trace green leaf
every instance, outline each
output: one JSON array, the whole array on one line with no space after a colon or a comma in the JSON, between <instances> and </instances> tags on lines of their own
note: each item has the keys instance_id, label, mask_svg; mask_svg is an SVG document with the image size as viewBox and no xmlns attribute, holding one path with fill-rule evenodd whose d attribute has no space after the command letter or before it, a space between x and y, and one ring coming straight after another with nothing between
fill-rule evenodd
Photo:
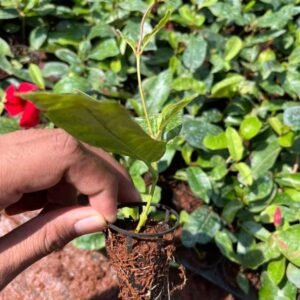
<instances>
[{"instance_id":1,"label":"green leaf","mask_svg":"<svg viewBox=\"0 0 300 300\"><path fill-rule=\"evenodd\" d=\"M240 272L239 272L236 278L236 281L240 289L246 294L250 293L249 292L249 290L250 286L249 281L247 277L244 273Z\"/></svg>"},{"instance_id":2,"label":"green leaf","mask_svg":"<svg viewBox=\"0 0 300 300\"><path fill-rule=\"evenodd\" d=\"M281 186L286 187L290 187L295 189L299 191L300 191L300 173L294 173L292 174L286 174L278 175L276 178L276 182L280 184Z\"/></svg>"},{"instance_id":3,"label":"green leaf","mask_svg":"<svg viewBox=\"0 0 300 300\"><path fill-rule=\"evenodd\" d=\"M12 118L0 117L0 134L4 134L15 131L20 129L19 125L18 124L17 119Z\"/></svg>"},{"instance_id":4,"label":"green leaf","mask_svg":"<svg viewBox=\"0 0 300 300\"><path fill-rule=\"evenodd\" d=\"M274 234L274 238L278 246L278 247L284 256L291 262L300 268L300 226L299 224L291 226L290 227L284 230L279 231Z\"/></svg>"},{"instance_id":5,"label":"green leaf","mask_svg":"<svg viewBox=\"0 0 300 300\"><path fill-rule=\"evenodd\" d=\"M231 74L230 76L216 83L212 88L211 93L213 97L218 98L230 98L238 92L239 92L241 84L245 81L244 77L238 74Z\"/></svg>"},{"instance_id":6,"label":"green leaf","mask_svg":"<svg viewBox=\"0 0 300 300\"><path fill-rule=\"evenodd\" d=\"M0 56L8 56L12 57L13 55L11 51L10 47L5 40L0 37Z\"/></svg>"},{"instance_id":7,"label":"green leaf","mask_svg":"<svg viewBox=\"0 0 300 300\"><path fill-rule=\"evenodd\" d=\"M281 8L281 9L274 13L269 11L263 16L257 19L256 24L258 27L262 27L263 28L268 27L272 29L282 29L288 22L291 18L292 18L293 14L294 5L286 5Z\"/></svg>"},{"instance_id":8,"label":"green leaf","mask_svg":"<svg viewBox=\"0 0 300 300\"><path fill-rule=\"evenodd\" d=\"M187 106L196 96L189 96L191 97L186 97L186 99L184 99L178 102L167 105L164 107L161 113L161 119L159 127L160 132L161 130L162 132L165 128L179 112Z\"/></svg>"},{"instance_id":9,"label":"green leaf","mask_svg":"<svg viewBox=\"0 0 300 300\"><path fill-rule=\"evenodd\" d=\"M237 163L233 166L237 171L238 169L239 174L238 175L238 179L241 183L245 185L250 186L254 183L253 182L252 172L249 166L245 163L241 162L242 163Z\"/></svg>"},{"instance_id":10,"label":"green leaf","mask_svg":"<svg viewBox=\"0 0 300 300\"><path fill-rule=\"evenodd\" d=\"M240 132L241 136L246 140L250 140L257 135L262 127L262 124L258 118L254 116L248 116L242 121L239 132Z\"/></svg>"},{"instance_id":11,"label":"green leaf","mask_svg":"<svg viewBox=\"0 0 300 300\"><path fill-rule=\"evenodd\" d=\"M148 44L151 39L166 25L171 15L171 13L172 12L168 11L167 12L164 16L159 22L153 29L150 33L146 34L143 38L142 43L143 46L142 49L146 49L145 48Z\"/></svg>"},{"instance_id":12,"label":"green leaf","mask_svg":"<svg viewBox=\"0 0 300 300\"><path fill-rule=\"evenodd\" d=\"M95 60L100 61L104 60L104 59L116 56L120 53L119 48L114 38L110 38L112 39L107 39L103 41L98 43L91 51L88 57Z\"/></svg>"},{"instance_id":13,"label":"green leaf","mask_svg":"<svg viewBox=\"0 0 300 300\"><path fill-rule=\"evenodd\" d=\"M242 159L244 150L243 143L241 138L239 134L234 128L230 127L229 126L226 130L225 134L226 134L227 145L230 155L233 160L238 161Z\"/></svg>"},{"instance_id":14,"label":"green leaf","mask_svg":"<svg viewBox=\"0 0 300 300\"><path fill-rule=\"evenodd\" d=\"M42 70L42 72L44 77L50 77L52 76L60 78L68 74L69 68L67 64L59 62L48 62L47 64L46 62Z\"/></svg>"},{"instance_id":15,"label":"green leaf","mask_svg":"<svg viewBox=\"0 0 300 300\"><path fill-rule=\"evenodd\" d=\"M88 234L75 239L72 243L78 248L80 249L89 250L99 250L104 248L105 246L105 237L103 233L91 233L93 234Z\"/></svg>"},{"instance_id":16,"label":"green leaf","mask_svg":"<svg viewBox=\"0 0 300 300\"><path fill-rule=\"evenodd\" d=\"M87 91L89 88L90 87L89 82L87 79L80 76L69 76L63 78L58 82L54 85L53 90L54 93L72 93L77 91L78 90L83 91Z\"/></svg>"},{"instance_id":17,"label":"green leaf","mask_svg":"<svg viewBox=\"0 0 300 300\"><path fill-rule=\"evenodd\" d=\"M234 220L238 211L243 207L243 205L241 201L237 200L230 200L225 206L222 212L222 218L227 224L231 224Z\"/></svg>"},{"instance_id":18,"label":"green leaf","mask_svg":"<svg viewBox=\"0 0 300 300\"><path fill-rule=\"evenodd\" d=\"M0 20L5 20L18 18L19 16L19 15L18 11L14 8L3 8L5 9L0 9Z\"/></svg>"},{"instance_id":19,"label":"green leaf","mask_svg":"<svg viewBox=\"0 0 300 300\"><path fill-rule=\"evenodd\" d=\"M35 64L30 64L29 69L29 74L33 82L42 90L46 89L45 88L45 83L42 74L42 72L39 67Z\"/></svg>"},{"instance_id":20,"label":"green leaf","mask_svg":"<svg viewBox=\"0 0 300 300\"><path fill-rule=\"evenodd\" d=\"M271 237L271 233L264 227L260 224L252 221L246 221L241 224L241 226L244 230L258 239L265 242Z\"/></svg>"},{"instance_id":21,"label":"green leaf","mask_svg":"<svg viewBox=\"0 0 300 300\"><path fill-rule=\"evenodd\" d=\"M39 27L35 27L31 32L29 38L30 47L35 50L39 50L44 43L46 41L48 32L47 28L40 26Z\"/></svg>"},{"instance_id":22,"label":"green leaf","mask_svg":"<svg viewBox=\"0 0 300 300\"><path fill-rule=\"evenodd\" d=\"M209 203L212 192L212 185L210 180L206 173L200 168L198 167L189 167L186 171L188 178L188 182L193 192L196 196L201 198L204 202Z\"/></svg>"},{"instance_id":23,"label":"green leaf","mask_svg":"<svg viewBox=\"0 0 300 300\"><path fill-rule=\"evenodd\" d=\"M216 150L227 149L228 143L227 145L227 140L225 132L222 132L216 135L209 135L205 136L204 141L203 139L203 144L207 149L212 150Z\"/></svg>"},{"instance_id":24,"label":"green leaf","mask_svg":"<svg viewBox=\"0 0 300 300\"><path fill-rule=\"evenodd\" d=\"M197 93L199 94L197 95L203 95L206 93L207 89L206 84L202 81L200 81L192 77L178 77L174 79L172 83L172 89L176 90L177 91L191 91Z\"/></svg>"},{"instance_id":25,"label":"green leaf","mask_svg":"<svg viewBox=\"0 0 300 300\"><path fill-rule=\"evenodd\" d=\"M22 94L22 98L29 99L35 103L57 126L62 128L80 140L95 146L100 147L107 151L129 156L144 161L148 164L159 159L164 154L165 148L165 144L150 138L131 118L127 110L116 102L108 101L98 101L84 94L62 94L40 93L29 93L27 94Z\"/></svg>"},{"instance_id":26,"label":"green leaf","mask_svg":"<svg viewBox=\"0 0 300 300\"><path fill-rule=\"evenodd\" d=\"M165 103L168 99L171 89L171 85L173 78L173 74L171 70L167 69L159 74L157 77L155 77L151 85L144 89L146 90L144 91L150 93L146 100L147 104L147 107L150 114L158 113L163 107Z\"/></svg>"},{"instance_id":27,"label":"green leaf","mask_svg":"<svg viewBox=\"0 0 300 300\"><path fill-rule=\"evenodd\" d=\"M267 270L269 277L275 284L279 284L285 275L286 264L286 260L285 257L282 256L275 260L273 260L268 263Z\"/></svg>"},{"instance_id":28,"label":"green leaf","mask_svg":"<svg viewBox=\"0 0 300 300\"><path fill-rule=\"evenodd\" d=\"M230 238L227 232L225 231L217 231L215 235L215 242L217 246L223 255L232 261L238 263L238 258L236 254L234 253L232 240Z\"/></svg>"},{"instance_id":29,"label":"green leaf","mask_svg":"<svg viewBox=\"0 0 300 300\"><path fill-rule=\"evenodd\" d=\"M136 42L132 39L128 37L120 31L118 29L117 32L121 37L131 48L134 53L136 51L137 43L138 42Z\"/></svg>"},{"instance_id":30,"label":"green leaf","mask_svg":"<svg viewBox=\"0 0 300 300\"><path fill-rule=\"evenodd\" d=\"M300 287L300 269L291 263L289 263L287 269L286 273L288 280L292 283L299 289Z\"/></svg>"},{"instance_id":31,"label":"green leaf","mask_svg":"<svg viewBox=\"0 0 300 300\"><path fill-rule=\"evenodd\" d=\"M193 72L200 67L203 63L205 59L207 50L207 43L202 36L192 36L189 41L186 49L183 54L183 62L185 66Z\"/></svg>"},{"instance_id":32,"label":"green leaf","mask_svg":"<svg viewBox=\"0 0 300 300\"><path fill-rule=\"evenodd\" d=\"M80 58L72 51L68 49L64 48L59 48L59 49L55 51L55 55L61 60L70 64L80 64L81 62Z\"/></svg>"},{"instance_id":33,"label":"green leaf","mask_svg":"<svg viewBox=\"0 0 300 300\"><path fill-rule=\"evenodd\" d=\"M241 39L237 36L231 36L227 41L225 45L225 49L224 58L226 61L230 61L239 54L243 46L243 43Z\"/></svg>"},{"instance_id":34,"label":"green leaf","mask_svg":"<svg viewBox=\"0 0 300 300\"><path fill-rule=\"evenodd\" d=\"M284 117L284 123L288 126L292 128L294 130L300 130L300 106L293 106L295 107L290 107L284 110L283 119Z\"/></svg>"},{"instance_id":35,"label":"green leaf","mask_svg":"<svg viewBox=\"0 0 300 300\"><path fill-rule=\"evenodd\" d=\"M181 239L184 246L189 247L193 247L197 244L206 244L212 240L221 227L220 219L218 215L205 206L201 206L192 213L189 217L186 223L184 224Z\"/></svg>"},{"instance_id":36,"label":"green leaf","mask_svg":"<svg viewBox=\"0 0 300 300\"><path fill-rule=\"evenodd\" d=\"M216 135L222 132L221 128L215 125L209 123L202 119L196 119L189 117L184 117L183 122L183 124L182 133L187 142L192 146L197 148L206 149L203 144L203 141L206 135L210 134L211 135Z\"/></svg>"},{"instance_id":37,"label":"green leaf","mask_svg":"<svg viewBox=\"0 0 300 300\"><path fill-rule=\"evenodd\" d=\"M296 299L297 291L297 289L291 283L287 282L286 283L283 289L279 289L279 288L272 280L268 275L267 272L263 272L261 276L261 287L259 291L259 299L278 300L287 300Z\"/></svg>"},{"instance_id":38,"label":"green leaf","mask_svg":"<svg viewBox=\"0 0 300 300\"><path fill-rule=\"evenodd\" d=\"M251 159L251 163L252 173L254 178L258 178L263 175L270 169L272 168L275 163L278 156L281 150L280 146L277 139L274 135L270 135L265 141L261 141L261 142L256 149L252 152Z\"/></svg>"}]
</instances>

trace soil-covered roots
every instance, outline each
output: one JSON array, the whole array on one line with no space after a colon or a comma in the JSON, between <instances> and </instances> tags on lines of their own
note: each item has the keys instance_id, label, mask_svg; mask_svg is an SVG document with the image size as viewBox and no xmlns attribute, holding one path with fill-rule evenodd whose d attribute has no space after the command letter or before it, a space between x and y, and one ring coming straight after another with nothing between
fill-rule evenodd
<instances>
[{"instance_id":1,"label":"soil-covered roots","mask_svg":"<svg viewBox=\"0 0 300 300\"><path fill-rule=\"evenodd\" d=\"M164 235L164 237L141 239L132 238L108 229L106 243L106 248L112 264L118 275L120 288L119 299L128 300L142 300L167 299L170 292L169 279L169 263L173 258L173 254L175 250L173 243L173 233ZM143 233L156 233L164 230L163 225L156 224L145 228Z\"/></svg>"}]
</instances>

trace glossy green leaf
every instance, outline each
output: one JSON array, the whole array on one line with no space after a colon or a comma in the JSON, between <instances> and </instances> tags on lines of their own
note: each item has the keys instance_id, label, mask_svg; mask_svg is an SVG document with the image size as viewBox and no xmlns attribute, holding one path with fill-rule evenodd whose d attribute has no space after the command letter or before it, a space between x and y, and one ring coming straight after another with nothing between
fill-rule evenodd
<instances>
[{"instance_id":1,"label":"glossy green leaf","mask_svg":"<svg viewBox=\"0 0 300 300\"><path fill-rule=\"evenodd\" d=\"M247 232L254 236L258 239L265 242L266 241L270 238L271 234L267 229L260 224L252 221L246 221L241 224L241 227Z\"/></svg>"},{"instance_id":2,"label":"glossy green leaf","mask_svg":"<svg viewBox=\"0 0 300 300\"><path fill-rule=\"evenodd\" d=\"M234 220L239 210L244 206L242 202L238 200L231 200L233 201L229 201L225 206L222 212L222 218L227 224L231 224Z\"/></svg>"},{"instance_id":3,"label":"glossy green leaf","mask_svg":"<svg viewBox=\"0 0 300 300\"><path fill-rule=\"evenodd\" d=\"M91 51L88 57L95 60L100 61L104 60L104 59L116 56L120 53L119 48L114 38L110 38L112 39L107 39L103 41L98 43Z\"/></svg>"},{"instance_id":4,"label":"glossy green leaf","mask_svg":"<svg viewBox=\"0 0 300 300\"><path fill-rule=\"evenodd\" d=\"M121 37L131 48L134 53L135 51L137 46L137 42L130 38L125 35L127 34L123 34L121 31L117 30L117 32Z\"/></svg>"},{"instance_id":5,"label":"glossy green leaf","mask_svg":"<svg viewBox=\"0 0 300 300\"><path fill-rule=\"evenodd\" d=\"M43 45L47 38L47 36L48 30L44 27L40 27L42 26L34 28L32 31L31 31L29 39L31 49L37 50L40 49L42 45Z\"/></svg>"},{"instance_id":6,"label":"glossy green leaf","mask_svg":"<svg viewBox=\"0 0 300 300\"><path fill-rule=\"evenodd\" d=\"M122 106L115 102L109 101L97 101L90 97L84 94L62 94L40 93L22 94L23 98L31 100L59 127L64 129L77 138L85 142L95 146L100 147L110 152L126 155L149 163L153 161L157 161L163 154L165 150L164 143L153 140L132 120L128 112Z\"/></svg>"},{"instance_id":7,"label":"glossy green leaf","mask_svg":"<svg viewBox=\"0 0 300 300\"><path fill-rule=\"evenodd\" d=\"M250 186L254 183L253 182L252 172L249 166L245 163L241 162L242 163L238 163L234 164L234 168L239 172L238 176L238 180L243 184L249 186Z\"/></svg>"},{"instance_id":8,"label":"glossy green leaf","mask_svg":"<svg viewBox=\"0 0 300 300\"><path fill-rule=\"evenodd\" d=\"M210 180L206 173L200 168L198 167L191 167L186 170L186 171L188 178L188 182L193 192L197 197L201 198L204 202L209 203L212 192L212 185Z\"/></svg>"},{"instance_id":9,"label":"glossy green leaf","mask_svg":"<svg viewBox=\"0 0 300 300\"><path fill-rule=\"evenodd\" d=\"M5 20L18 18L19 16L19 11L18 13L17 9L13 8L1 8L0 11L0 20Z\"/></svg>"},{"instance_id":10,"label":"glossy green leaf","mask_svg":"<svg viewBox=\"0 0 300 300\"><path fill-rule=\"evenodd\" d=\"M289 263L287 267L286 273L288 280L292 283L299 289L300 287L300 268L297 267L291 263Z\"/></svg>"},{"instance_id":11,"label":"glossy green leaf","mask_svg":"<svg viewBox=\"0 0 300 300\"><path fill-rule=\"evenodd\" d=\"M207 89L206 84L202 81L200 81L192 77L178 77L172 81L172 89L176 90L177 91L190 91L200 94L198 95L202 95L206 93Z\"/></svg>"},{"instance_id":12,"label":"glossy green leaf","mask_svg":"<svg viewBox=\"0 0 300 300\"><path fill-rule=\"evenodd\" d=\"M41 69L35 64L30 64L29 69L29 73L32 80L41 90L45 89L45 84L42 73Z\"/></svg>"},{"instance_id":13,"label":"glossy green leaf","mask_svg":"<svg viewBox=\"0 0 300 300\"><path fill-rule=\"evenodd\" d=\"M220 81L213 86L211 92L212 96L218 98L230 98L234 95L239 92L241 84L245 81L244 77L238 74L233 74L230 76Z\"/></svg>"},{"instance_id":14,"label":"glossy green leaf","mask_svg":"<svg viewBox=\"0 0 300 300\"><path fill-rule=\"evenodd\" d=\"M142 41L143 47L143 49L147 46L150 40L165 26L169 19L171 15L171 13L172 12L168 11L155 27L154 27L152 31L144 36Z\"/></svg>"},{"instance_id":15,"label":"glossy green leaf","mask_svg":"<svg viewBox=\"0 0 300 300\"><path fill-rule=\"evenodd\" d=\"M192 36L189 41L186 49L183 55L183 62L185 66L193 72L200 67L203 63L206 56L207 48L207 43L203 37L201 36Z\"/></svg>"},{"instance_id":16,"label":"glossy green leaf","mask_svg":"<svg viewBox=\"0 0 300 300\"><path fill-rule=\"evenodd\" d=\"M205 149L203 143L203 141L206 135L210 134L211 135L216 135L222 132L221 128L215 125L208 123L204 120L202 119L198 119L189 117L185 117L183 120L183 124L182 133L187 142L193 147Z\"/></svg>"},{"instance_id":17,"label":"glossy green leaf","mask_svg":"<svg viewBox=\"0 0 300 300\"><path fill-rule=\"evenodd\" d=\"M262 126L262 124L260 120L257 117L253 116L248 116L242 121L239 132L240 132L241 136L246 140L250 140L256 136L259 132Z\"/></svg>"},{"instance_id":18,"label":"glossy green leaf","mask_svg":"<svg viewBox=\"0 0 300 300\"><path fill-rule=\"evenodd\" d=\"M276 178L276 180L281 186L286 187L290 187L295 189L299 191L300 191L300 173L295 173L291 174L286 174L278 175Z\"/></svg>"},{"instance_id":19,"label":"glossy green leaf","mask_svg":"<svg viewBox=\"0 0 300 300\"><path fill-rule=\"evenodd\" d=\"M197 244L206 244L212 240L221 227L220 219L218 215L205 206L201 206L192 213L189 217L186 223L184 224L181 239L184 246L189 247L193 247Z\"/></svg>"},{"instance_id":20,"label":"glossy green leaf","mask_svg":"<svg viewBox=\"0 0 300 300\"><path fill-rule=\"evenodd\" d=\"M268 264L267 268L267 272L269 277L275 284L279 284L285 275L286 265L286 261L285 257L279 257L278 259L270 261Z\"/></svg>"},{"instance_id":21,"label":"glossy green leaf","mask_svg":"<svg viewBox=\"0 0 300 300\"><path fill-rule=\"evenodd\" d=\"M239 272L236 278L236 281L240 289L246 294L248 294L249 293L250 285L249 281L247 277L243 272Z\"/></svg>"},{"instance_id":22,"label":"glossy green leaf","mask_svg":"<svg viewBox=\"0 0 300 300\"><path fill-rule=\"evenodd\" d=\"M148 112L149 110L150 114L158 113L162 108L168 99L171 89L171 85L173 78L173 74L171 70L167 69L159 74L147 88L145 86L145 91L150 94L149 95L146 100L147 104Z\"/></svg>"},{"instance_id":23,"label":"glossy green leaf","mask_svg":"<svg viewBox=\"0 0 300 300\"><path fill-rule=\"evenodd\" d=\"M237 36L231 36L227 41L225 45L225 49L224 58L226 61L230 61L239 54L243 46L243 43L241 39Z\"/></svg>"},{"instance_id":24,"label":"glossy green leaf","mask_svg":"<svg viewBox=\"0 0 300 300\"><path fill-rule=\"evenodd\" d=\"M228 143L227 145L227 140L225 132L222 132L216 135L206 135L203 141L203 145L208 149L212 150L216 150L227 149Z\"/></svg>"},{"instance_id":25,"label":"glossy green leaf","mask_svg":"<svg viewBox=\"0 0 300 300\"><path fill-rule=\"evenodd\" d=\"M56 56L63 61L68 63L71 64L80 64L81 62L81 61L77 55L72 51L66 48L61 48L57 50L56 49L55 54Z\"/></svg>"},{"instance_id":26,"label":"glossy green leaf","mask_svg":"<svg viewBox=\"0 0 300 300\"><path fill-rule=\"evenodd\" d=\"M234 253L232 240L230 238L227 232L225 231L218 231L215 235L215 242L217 246L223 255L229 259L234 262L238 262L238 258L236 254Z\"/></svg>"},{"instance_id":27,"label":"glossy green leaf","mask_svg":"<svg viewBox=\"0 0 300 300\"><path fill-rule=\"evenodd\" d=\"M259 291L259 299L278 300L287 300L296 299L297 291L296 287L290 283L286 282L283 289L280 289L272 280L268 275L267 272L263 272L261 276L261 287Z\"/></svg>"},{"instance_id":28,"label":"glossy green leaf","mask_svg":"<svg viewBox=\"0 0 300 300\"><path fill-rule=\"evenodd\" d=\"M278 138L278 142L281 147L285 148L289 148L293 145L295 138L295 134L292 132L288 132L288 133L283 135Z\"/></svg>"},{"instance_id":29,"label":"glossy green leaf","mask_svg":"<svg viewBox=\"0 0 300 300\"><path fill-rule=\"evenodd\" d=\"M289 228L276 232L274 237L279 249L286 258L291 262L300 268L300 226L299 224L291 226Z\"/></svg>"},{"instance_id":30,"label":"glossy green leaf","mask_svg":"<svg viewBox=\"0 0 300 300\"><path fill-rule=\"evenodd\" d=\"M288 126L292 128L294 130L300 130L300 106L296 106L294 107L290 107L286 109L285 109L283 117L284 117L284 123Z\"/></svg>"},{"instance_id":31,"label":"glossy green leaf","mask_svg":"<svg viewBox=\"0 0 300 300\"><path fill-rule=\"evenodd\" d=\"M241 138L239 134L234 128L230 127L229 126L226 130L225 134L226 134L227 145L231 158L236 161L240 161L242 159L244 150L243 143Z\"/></svg>"},{"instance_id":32,"label":"glossy green leaf","mask_svg":"<svg viewBox=\"0 0 300 300\"><path fill-rule=\"evenodd\" d=\"M268 137L267 140L261 142L253 152L252 151L251 158L251 163L252 173L254 178L257 178L265 174L268 170L272 168L281 150L280 146L276 137L272 135L272 136Z\"/></svg>"},{"instance_id":33,"label":"glossy green leaf","mask_svg":"<svg viewBox=\"0 0 300 300\"><path fill-rule=\"evenodd\" d=\"M0 56L10 56L12 57L13 55L10 48L9 44L3 39L0 36Z\"/></svg>"}]
</instances>

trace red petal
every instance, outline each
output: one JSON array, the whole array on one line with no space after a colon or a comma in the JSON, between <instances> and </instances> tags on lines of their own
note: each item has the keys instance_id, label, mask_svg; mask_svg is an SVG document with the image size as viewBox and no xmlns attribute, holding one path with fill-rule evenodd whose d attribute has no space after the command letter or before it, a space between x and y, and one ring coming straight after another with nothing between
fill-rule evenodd
<instances>
[{"instance_id":1,"label":"red petal","mask_svg":"<svg viewBox=\"0 0 300 300\"><path fill-rule=\"evenodd\" d=\"M25 105L25 101L23 101L19 96L18 98L15 94L17 91L12 83L5 91L5 109L8 113L9 115L14 116L20 113L24 110Z\"/></svg>"},{"instance_id":2,"label":"red petal","mask_svg":"<svg viewBox=\"0 0 300 300\"><path fill-rule=\"evenodd\" d=\"M29 92L38 90L38 87L36 85L29 83L25 82L21 82L18 88L18 92L23 93L27 93Z\"/></svg>"},{"instance_id":3,"label":"red petal","mask_svg":"<svg viewBox=\"0 0 300 300\"><path fill-rule=\"evenodd\" d=\"M20 126L23 128L27 129L33 127L34 127L39 124L40 116L40 112L35 106L32 102L28 101L27 100L23 114L20 120Z\"/></svg>"}]
</instances>

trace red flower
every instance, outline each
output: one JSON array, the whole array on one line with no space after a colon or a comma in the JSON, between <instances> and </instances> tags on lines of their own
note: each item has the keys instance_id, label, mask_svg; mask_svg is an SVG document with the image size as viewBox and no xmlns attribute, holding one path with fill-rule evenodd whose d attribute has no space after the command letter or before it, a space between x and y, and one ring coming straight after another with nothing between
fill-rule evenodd
<instances>
[{"instance_id":1,"label":"red flower","mask_svg":"<svg viewBox=\"0 0 300 300\"><path fill-rule=\"evenodd\" d=\"M35 106L32 102L24 100L17 96L16 93L27 93L33 91L37 91L38 87L32 84L26 82L22 82L17 88L12 84L6 89L5 94L5 108L10 116L15 116L22 113L19 123L22 128L28 128L35 127L39 123L40 117L40 112Z\"/></svg>"},{"instance_id":2,"label":"red flower","mask_svg":"<svg viewBox=\"0 0 300 300\"><path fill-rule=\"evenodd\" d=\"M277 226L281 225L282 221L282 217L281 210L278 206L278 208L276 208L273 218L274 225Z\"/></svg>"}]
</instances>

